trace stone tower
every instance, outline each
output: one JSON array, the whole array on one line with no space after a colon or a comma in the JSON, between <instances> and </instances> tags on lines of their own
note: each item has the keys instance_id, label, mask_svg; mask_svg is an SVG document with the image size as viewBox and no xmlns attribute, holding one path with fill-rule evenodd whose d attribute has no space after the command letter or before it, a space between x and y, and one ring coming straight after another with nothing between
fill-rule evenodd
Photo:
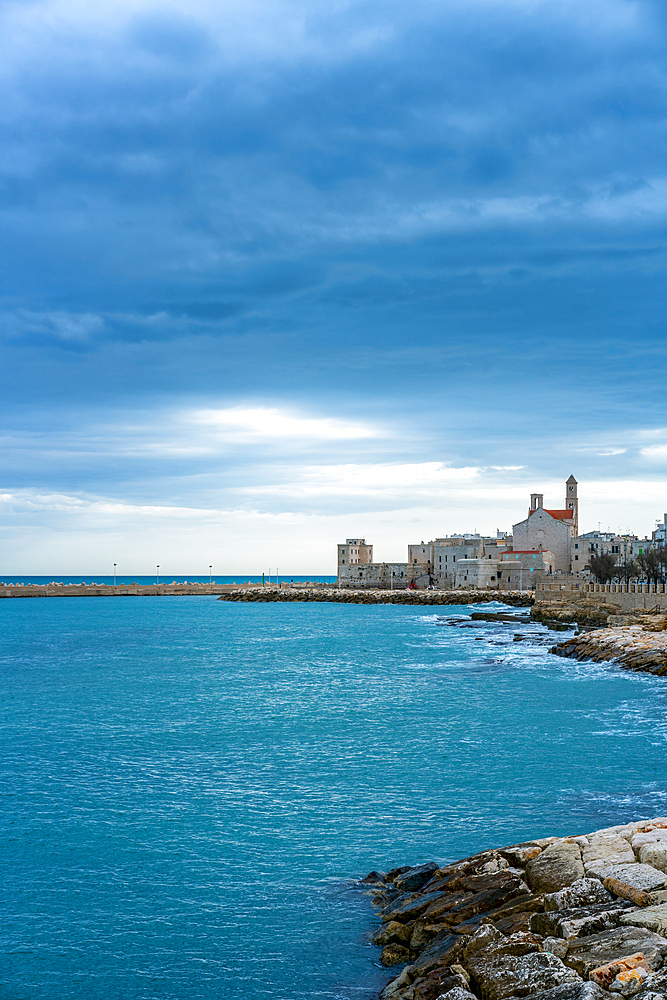
<instances>
[{"instance_id":1,"label":"stone tower","mask_svg":"<svg viewBox=\"0 0 667 1000\"><path fill-rule=\"evenodd\" d=\"M573 510L574 530L574 536L578 535L578 502L577 489L578 483L572 474L565 483L565 509Z\"/></svg>"}]
</instances>

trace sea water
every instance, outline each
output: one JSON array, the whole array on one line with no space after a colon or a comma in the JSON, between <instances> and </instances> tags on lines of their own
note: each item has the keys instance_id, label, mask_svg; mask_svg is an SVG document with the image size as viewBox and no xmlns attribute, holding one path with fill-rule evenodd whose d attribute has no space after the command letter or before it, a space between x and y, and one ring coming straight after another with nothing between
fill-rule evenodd
<instances>
[{"instance_id":1,"label":"sea water","mask_svg":"<svg viewBox=\"0 0 667 1000\"><path fill-rule=\"evenodd\" d=\"M577 663L548 653L556 637L538 625L479 622L468 628L445 624L463 609L372 605L227 603L206 597L8 599L0 602L2 841L1 997L5 1000L154 1000L242 1000L374 997L389 977L367 936L376 923L368 898L354 883L371 869L464 856L480 849L552 834L572 834L667 811L667 679L626 672L610 664Z\"/></svg>"}]
</instances>

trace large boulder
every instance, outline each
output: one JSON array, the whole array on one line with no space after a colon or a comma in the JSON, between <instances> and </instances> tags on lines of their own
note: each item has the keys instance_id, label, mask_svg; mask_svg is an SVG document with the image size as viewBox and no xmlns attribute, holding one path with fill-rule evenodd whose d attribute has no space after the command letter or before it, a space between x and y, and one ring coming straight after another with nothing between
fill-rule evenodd
<instances>
[{"instance_id":1,"label":"large boulder","mask_svg":"<svg viewBox=\"0 0 667 1000\"><path fill-rule=\"evenodd\" d=\"M389 967L394 965L408 962L411 954L408 948L399 944L392 943L385 946L380 956L380 961L384 966Z\"/></svg>"},{"instance_id":2,"label":"large boulder","mask_svg":"<svg viewBox=\"0 0 667 1000\"><path fill-rule=\"evenodd\" d=\"M655 969L661 966L667 951L667 939L643 928L632 926L620 926L611 930L570 941L565 962L583 977L587 977L592 970L621 958L641 952L650 968Z\"/></svg>"},{"instance_id":3,"label":"large boulder","mask_svg":"<svg viewBox=\"0 0 667 1000\"><path fill-rule=\"evenodd\" d=\"M485 960L481 957L469 966L469 970L483 1000L504 1000L509 997L518 996L524 997L568 983L580 982L580 978L575 971L565 966L563 962L553 954L542 952L533 952L523 955L503 955L491 956Z\"/></svg>"},{"instance_id":4,"label":"large boulder","mask_svg":"<svg viewBox=\"0 0 667 1000\"><path fill-rule=\"evenodd\" d=\"M585 875L581 855L581 848L575 841L563 840L550 845L536 857L528 861L526 865L526 875L530 888L535 892L552 893L570 885Z\"/></svg>"},{"instance_id":5,"label":"large boulder","mask_svg":"<svg viewBox=\"0 0 667 1000\"><path fill-rule=\"evenodd\" d=\"M663 1000L667 995L667 968L650 974L644 981L639 991L634 994L633 1000Z\"/></svg>"},{"instance_id":6,"label":"large boulder","mask_svg":"<svg viewBox=\"0 0 667 1000\"><path fill-rule=\"evenodd\" d=\"M608 903L612 901L612 897L596 878L580 878L567 887L556 892L545 894L544 899L544 907L545 911L563 910L602 903Z\"/></svg>"},{"instance_id":7,"label":"large boulder","mask_svg":"<svg viewBox=\"0 0 667 1000\"><path fill-rule=\"evenodd\" d=\"M465 943L465 939L446 930L441 932L421 954L410 967L410 972L414 977L422 976L435 967L446 967L458 961L459 956Z\"/></svg>"},{"instance_id":8,"label":"large boulder","mask_svg":"<svg viewBox=\"0 0 667 1000\"><path fill-rule=\"evenodd\" d=\"M389 921L381 926L381 928L372 936L371 940L373 944L383 947L391 943L397 943L407 946L410 941L412 933L412 927L397 921Z\"/></svg>"},{"instance_id":9,"label":"large boulder","mask_svg":"<svg viewBox=\"0 0 667 1000\"><path fill-rule=\"evenodd\" d=\"M609 1000L609 994L594 983L577 981L579 982L569 982L555 988L541 992L528 994L529 1000Z\"/></svg>"},{"instance_id":10,"label":"large boulder","mask_svg":"<svg viewBox=\"0 0 667 1000\"><path fill-rule=\"evenodd\" d=\"M411 868L396 877L394 883L397 889L402 892L413 892L421 889L438 869L438 865L434 862L430 862L425 864Z\"/></svg>"},{"instance_id":11,"label":"large boulder","mask_svg":"<svg viewBox=\"0 0 667 1000\"><path fill-rule=\"evenodd\" d=\"M621 919L621 923L646 928L659 934L667 938L667 902L662 904L639 909L625 915Z\"/></svg>"},{"instance_id":12,"label":"large boulder","mask_svg":"<svg viewBox=\"0 0 667 1000\"><path fill-rule=\"evenodd\" d=\"M648 843L641 846L638 853L641 862L667 874L667 840L661 840L660 842Z\"/></svg>"},{"instance_id":13,"label":"large boulder","mask_svg":"<svg viewBox=\"0 0 667 1000\"><path fill-rule=\"evenodd\" d=\"M582 852L582 860L587 873L596 865L602 862L608 865L635 863L635 857L632 847L626 838L615 832L601 831L590 836L587 843Z\"/></svg>"},{"instance_id":14,"label":"large boulder","mask_svg":"<svg viewBox=\"0 0 667 1000\"><path fill-rule=\"evenodd\" d=\"M428 909L429 905L441 896L441 893L434 892L434 893L404 897L400 897L392 902L382 915L383 922L395 921L406 923L414 919L419 916Z\"/></svg>"},{"instance_id":15,"label":"large boulder","mask_svg":"<svg viewBox=\"0 0 667 1000\"><path fill-rule=\"evenodd\" d=\"M530 925L533 932L546 936L559 937L565 939L585 937L618 926L632 904L623 901L610 902L581 907L560 911L552 911L532 914Z\"/></svg>"},{"instance_id":16,"label":"large boulder","mask_svg":"<svg viewBox=\"0 0 667 1000\"><path fill-rule=\"evenodd\" d=\"M609 878L613 878L635 889L649 891L662 888L667 883L667 874L647 864L637 863L617 865L610 865L606 862L602 861L589 867L589 873L594 873L599 878L605 880Z\"/></svg>"},{"instance_id":17,"label":"large boulder","mask_svg":"<svg viewBox=\"0 0 667 1000\"><path fill-rule=\"evenodd\" d=\"M436 1000L476 1000L473 994L461 987L456 987L440 995Z\"/></svg>"}]
</instances>

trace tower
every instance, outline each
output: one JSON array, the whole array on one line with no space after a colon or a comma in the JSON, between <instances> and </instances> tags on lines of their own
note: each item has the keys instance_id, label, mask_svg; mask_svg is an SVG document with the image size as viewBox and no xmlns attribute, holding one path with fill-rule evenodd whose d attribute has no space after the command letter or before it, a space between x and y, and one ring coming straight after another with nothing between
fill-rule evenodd
<instances>
[{"instance_id":1,"label":"tower","mask_svg":"<svg viewBox=\"0 0 667 1000\"><path fill-rule=\"evenodd\" d=\"M572 474L565 483L565 509L573 510L574 531L574 535L578 536L578 502L577 489L578 483Z\"/></svg>"},{"instance_id":2,"label":"tower","mask_svg":"<svg viewBox=\"0 0 667 1000\"><path fill-rule=\"evenodd\" d=\"M531 496L529 512L529 515L538 509L543 508L544 505L543 500L543 494L532 493Z\"/></svg>"}]
</instances>

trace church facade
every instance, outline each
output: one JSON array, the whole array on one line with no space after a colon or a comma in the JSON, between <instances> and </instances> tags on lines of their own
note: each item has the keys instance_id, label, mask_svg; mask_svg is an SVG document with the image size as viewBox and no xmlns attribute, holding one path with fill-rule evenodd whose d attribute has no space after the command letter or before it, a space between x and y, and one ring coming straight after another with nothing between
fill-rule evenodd
<instances>
[{"instance_id":1,"label":"church facade","mask_svg":"<svg viewBox=\"0 0 667 1000\"><path fill-rule=\"evenodd\" d=\"M578 534L578 500L576 479L571 475L565 483L565 502L563 507L551 509L544 508L544 494L532 494L527 518L513 526L513 550L547 551L553 554L553 571L565 574L571 573L572 547L573 540Z\"/></svg>"}]
</instances>

